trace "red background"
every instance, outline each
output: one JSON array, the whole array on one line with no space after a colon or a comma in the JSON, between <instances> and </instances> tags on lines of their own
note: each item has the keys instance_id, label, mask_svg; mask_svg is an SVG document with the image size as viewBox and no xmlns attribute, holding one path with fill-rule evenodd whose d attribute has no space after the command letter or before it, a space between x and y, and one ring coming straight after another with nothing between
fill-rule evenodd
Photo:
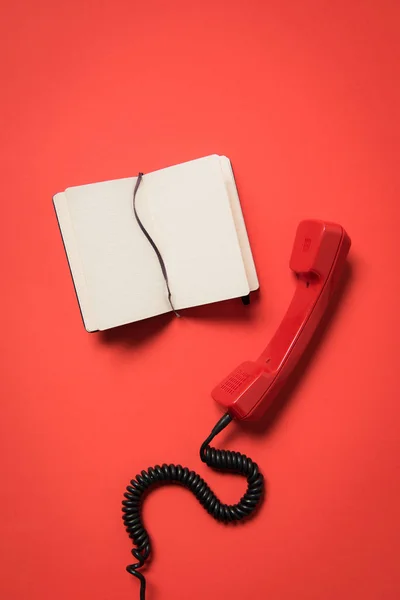
<instances>
[{"instance_id":1,"label":"red background","mask_svg":"<svg viewBox=\"0 0 400 600\"><path fill-rule=\"evenodd\" d=\"M134 2L130 0L53 2L39 1L2 2L1 35L1 279L1 382L0 595L7 600L44 599L124 600L138 597L138 583L123 570L130 559L130 544L120 520L120 501L125 484L140 470L158 461L177 461L199 470L225 501L236 501L244 489L243 480L210 472L198 460L198 446L220 414L209 391L237 362L258 356L279 322L294 289L288 262L297 221L308 216L340 221L352 236L351 267L340 303L282 408L268 427L234 427L219 437L218 444L244 451L258 461L268 480L268 498L256 519L243 526L228 528L215 523L184 489L158 489L145 504L145 518L154 541L154 559L148 571L149 600L245 598L280 600L396 600L400 594L399 543L400 525L398 356L399 318L398 314L400 151L400 9L397 0L306 1L287 0ZM82 326L52 206L52 194L72 185L144 172L215 152L227 154L232 160L261 282L261 293L249 309L236 302L190 311L180 320L166 316L103 334L87 334Z\"/></svg>"}]
</instances>

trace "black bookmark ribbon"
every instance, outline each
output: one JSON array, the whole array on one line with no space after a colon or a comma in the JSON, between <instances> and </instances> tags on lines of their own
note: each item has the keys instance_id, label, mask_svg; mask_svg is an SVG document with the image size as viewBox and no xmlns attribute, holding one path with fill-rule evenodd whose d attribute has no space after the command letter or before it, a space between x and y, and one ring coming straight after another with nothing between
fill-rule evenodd
<instances>
[{"instance_id":1,"label":"black bookmark ribbon","mask_svg":"<svg viewBox=\"0 0 400 600\"><path fill-rule=\"evenodd\" d=\"M172 310L177 317L181 317L174 307L172 300L172 296L169 284L168 276L166 267L160 251L142 223L137 212L136 205L136 195L143 177L143 173L139 173L137 179L134 189L133 194L133 209L136 220L142 232L152 247L158 259L165 282L167 290L168 296L168 300Z\"/></svg>"}]
</instances>

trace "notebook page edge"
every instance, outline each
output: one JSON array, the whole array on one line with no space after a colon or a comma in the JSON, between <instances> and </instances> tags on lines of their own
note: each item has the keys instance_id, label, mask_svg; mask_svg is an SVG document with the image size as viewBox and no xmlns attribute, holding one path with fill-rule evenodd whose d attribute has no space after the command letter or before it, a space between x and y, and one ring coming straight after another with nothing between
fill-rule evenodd
<instances>
[{"instance_id":1,"label":"notebook page edge","mask_svg":"<svg viewBox=\"0 0 400 600\"><path fill-rule=\"evenodd\" d=\"M85 278L78 251L68 207L68 199L65 192L59 192L52 197L53 204L69 268L84 327L90 333L94 332L98 330L95 317L92 313L91 305L87 290Z\"/></svg>"},{"instance_id":2,"label":"notebook page edge","mask_svg":"<svg viewBox=\"0 0 400 600\"><path fill-rule=\"evenodd\" d=\"M228 157L221 155L220 157L222 173L223 172L231 207L243 259L248 280L250 291L254 291L260 288L254 259L246 226L238 192L231 162Z\"/></svg>"}]
</instances>

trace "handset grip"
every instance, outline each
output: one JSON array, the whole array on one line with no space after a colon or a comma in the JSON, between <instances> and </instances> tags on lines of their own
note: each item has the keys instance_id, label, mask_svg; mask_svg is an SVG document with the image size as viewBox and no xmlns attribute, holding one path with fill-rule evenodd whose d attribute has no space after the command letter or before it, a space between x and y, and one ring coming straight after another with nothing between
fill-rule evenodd
<instances>
[{"instance_id":1,"label":"handset grip","mask_svg":"<svg viewBox=\"0 0 400 600\"><path fill-rule=\"evenodd\" d=\"M236 419L258 419L264 414L286 381L305 349L316 329L328 305L342 271L351 243L349 236L341 226L333 223L314 220L309 220L299 223L290 261L290 267L296 274L297 282L295 294L284 318L270 342L257 360L244 362L237 368L212 391L213 398Z\"/></svg>"}]
</instances>

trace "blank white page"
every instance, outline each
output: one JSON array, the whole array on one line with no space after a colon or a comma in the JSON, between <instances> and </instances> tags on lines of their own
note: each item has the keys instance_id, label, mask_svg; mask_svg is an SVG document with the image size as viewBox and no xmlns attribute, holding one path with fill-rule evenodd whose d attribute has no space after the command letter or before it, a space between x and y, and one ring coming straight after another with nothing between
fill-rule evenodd
<instances>
[{"instance_id":1,"label":"blank white page","mask_svg":"<svg viewBox=\"0 0 400 600\"><path fill-rule=\"evenodd\" d=\"M174 305L179 309L245 295L249 293L249 286L219 157L215 155L157 171L144 176L137 194L137 211L144 225L160 250L167 268ZM136 177L69 188L65 192L76 245L93 313L91 321L97 321L97 329L105 329L170 311L165 284L157 257L135 220L131 203Z\"/></svg>"}]
</instances>

